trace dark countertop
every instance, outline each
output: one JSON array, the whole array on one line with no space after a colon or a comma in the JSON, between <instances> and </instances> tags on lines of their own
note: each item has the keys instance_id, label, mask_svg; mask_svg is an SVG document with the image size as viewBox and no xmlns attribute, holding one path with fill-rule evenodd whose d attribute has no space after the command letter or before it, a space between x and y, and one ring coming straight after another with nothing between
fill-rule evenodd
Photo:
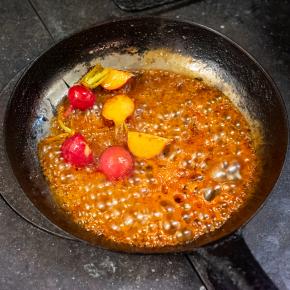
<instances>
[{"instance_id":1,"label":"dark countertop","mask_svg":"<svg viewBox=\"0 0 290 290\"><path fill-rule=\"evenodd\" d=\"M86 245L62 239L40 231L20 218L0 198L0 289L200 289L201 284L184 255L162 255L148 256L113 253ZM139 15L148 14L169 16L173 18L191 20L211 27L230 37L251 53L268 71L276 82L285 100L288 112L290 111L290 1L226 0L209 0L205 1L183 1L182 3L134 14ZM101 21L132 14L121 11L109 0L22 0L0 0L0 24L1 54L0 89L4 89L5 85L20 70L43 51L55 42L72 33ZM290 157L288 156L282 175L266 205L244 229L244 236L255 257L280 289L290 289L290 177ZM8 97L9 87L1 96Z\"/></svg>"}]
</instances>

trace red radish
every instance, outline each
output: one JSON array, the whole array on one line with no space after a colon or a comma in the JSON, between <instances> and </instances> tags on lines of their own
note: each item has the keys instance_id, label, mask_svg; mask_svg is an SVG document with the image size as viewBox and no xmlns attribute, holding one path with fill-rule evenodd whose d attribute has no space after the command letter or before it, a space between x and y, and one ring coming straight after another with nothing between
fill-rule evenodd
<instances>
[{"instance_id":1,"label":"red radish","mask_svg":"<svg viewBox=\"0 0 290 290\"><path fill-rule=\"evenodd\" d=\"M71 137L67 138L63 143L61 147L61 152L62 156L66 162L79 167L83 167L93 162L93 156L92 152L85 139L81 134L77 133Z\"/></svg>"},{"instance_id":2,"label":"red radish","mask_svg":"<svg viewBox=\"0 0 290 290\"><path fill-rule=\"evenodd\" d=\"M120 146L113 146L108 148L101 154L99 162L99 170L104 173L109 180L115 180L122 179L122 178L130 176L133 170L133 165L134 163L132 155L124 148Z\"/></svg>"},{"instance_id":3,"label":"red radish","mask_svg":"<svg viewBox=\"0 0 290 290\"><path fill-rule=\"evenodd\" d=\"M74 109L86 110L87 109L92 108L95 102L96 98L96 97L92 91L83 86L79 85L74 85L69 89L68 94L68 98L71 105Z\"/></svg>"}]
</instances>

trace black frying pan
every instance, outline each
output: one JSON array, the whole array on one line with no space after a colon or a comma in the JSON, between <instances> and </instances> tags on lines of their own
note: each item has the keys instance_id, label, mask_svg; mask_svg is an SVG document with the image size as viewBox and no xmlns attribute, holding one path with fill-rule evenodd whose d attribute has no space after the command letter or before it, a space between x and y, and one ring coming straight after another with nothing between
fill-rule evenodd
<instances>
[{"instance_id":1,"label":"black frying pan","mask_svg":"<svg viewBox=\"0 0 290 290\"><path fill-rule=\"evenodd\" d=\"M13 172L26 195L32 202L51 222L79 239L108 249L136 253L194 252L191 260L209 289L276 289L255 260L241 237L239 229L255 214L270 193L281 171L287 148L288 133L286 113L282 99L273 81L257 62L235 43L216 32L201 25L166 19L147 17L148 18L125 19L102 24L76 34L53 46L34 62L19 81L13 93L7 110L4 127L6 150ZM103 237L96 237L78 227L53 203L48 186L43 176L37 159L36 150L37 143L47 131L49 121L52 117L56 106L67 90L66 83L71 84L77 80L76 75L80 76L83 65L98 57L105 57L116 52L133 56L137 52L141 54L147 51L165 47L173 52L190 57L206 64L205 71L209 69L217 75L223 83L229 84L241 98L245 110L262 125L265 143L260 153L263 163L263 175L257 186L254 196L240 211L232 216L223 227L188 244L159 248L139 248L110 242Z\"/></svg>"}]
</instances>

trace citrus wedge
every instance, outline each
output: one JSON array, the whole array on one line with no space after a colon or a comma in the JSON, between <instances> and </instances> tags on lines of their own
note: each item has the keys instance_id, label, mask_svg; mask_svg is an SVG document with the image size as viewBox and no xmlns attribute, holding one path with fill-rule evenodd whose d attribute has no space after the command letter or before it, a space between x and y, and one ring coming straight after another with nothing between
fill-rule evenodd
<instances>
[{"instance_id":1,"label":"citrus wedge","mask_svg":"<svg viewBox=\"0 0 290 290\"><path fill-rule=\"evenodd\" d=\"M107 75L101 83L101 85L104 89L109 90L113 90L118 89L124 85L133 75L132 73L125 71L117 70L113 69L109 69L109 73Z\"/></svg>"},{"instance_id":2,"label":"citrus wedge","mask_svg":"<svg viewBox=\"0 0 290 290\"><path fill-rule=\"evenodd\" d=\"M129 131L128 134L128 145L129 149L133 155L140 158L149 159L160 154L163 150L165 146L169 143L169 139L149 134L137 132Z\"/></svg>"}]
</instances>

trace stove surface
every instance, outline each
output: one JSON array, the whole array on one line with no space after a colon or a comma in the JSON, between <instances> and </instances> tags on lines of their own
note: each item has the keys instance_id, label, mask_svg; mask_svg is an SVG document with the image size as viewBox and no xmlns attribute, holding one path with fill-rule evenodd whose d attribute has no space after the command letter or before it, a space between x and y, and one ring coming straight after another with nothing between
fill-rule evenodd
<instances>
[{"instance_id":1,"label":"stove surface","mask_svg":"<svg viewBox=\"0 0 290 290\"><path fill-rule=\"evenodd\" d=\"M239 1L231 0L183 1L149 10L136 13L125 12L117 8L113 1L103 0L51 0L0 0L0 37L1 41L0 102L0 114L4 113L4 107L19 76L18 72L42 52L57 41L74 32L90 26L98 22L124 16L158 15L201 23L221 32L234 40L254 56L270 74L278 86L285 101L289 114L290 110L290 1L265 1L251 0ZM92 247L88 245L50 235L34 227L19 217L0 198L0 289L202 289L203 286L185 255L130 255L115 253ZM289 153L282 174L272 194L261 211L249 223L244 229L244 237L252 252L263 268L280 289L290 289L290 232L289 228L290 218L290 159ZM0 189L8 193L13 191L13 186L8 188L4 180L6 172L0 172Z\"/></svg>"}]
</instances>

